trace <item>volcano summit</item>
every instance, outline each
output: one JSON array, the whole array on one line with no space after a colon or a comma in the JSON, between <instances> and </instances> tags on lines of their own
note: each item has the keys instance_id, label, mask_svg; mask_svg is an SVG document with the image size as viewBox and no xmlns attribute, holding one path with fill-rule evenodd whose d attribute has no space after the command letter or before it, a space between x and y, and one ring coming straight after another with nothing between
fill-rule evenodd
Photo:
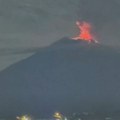
<instances>
[{"instance_id":1,"label":"volcano summit","mask_svg":"<svg viewBox=\"0 0 120 120\"><path fill-rule=\"evenodd\" d=\"M98 41L94 38L96 37L92 34L91 30L92 32L92 27L90 23L83 21L84 22L77 21L76 24L79 29L79 35L76 37L75 37L71 39L78 40L88 41L89 43L92 42L98 43Z\"/></svg>"},{"instance_id":2,"label":"volcano summit","mask_svg":"<svg viewBox=\"0 0 120 120\"><path fill-rule=\"evenodd\" d=\"M115 112L120 110L120 53L113 49L109 47L102 45L94 43L87 44L88 42L80 40L81 41L76 41L68 38L64 38L47 47L42 49L34 55L11 66L5 70L0 73L0 113L1 117L13 117L20 114L30 114L34 116L43 117L48 117L56 111L61 111L62 113L69 114L76 112L91 112L104 113Z\"/></svg>"}]
</instances>

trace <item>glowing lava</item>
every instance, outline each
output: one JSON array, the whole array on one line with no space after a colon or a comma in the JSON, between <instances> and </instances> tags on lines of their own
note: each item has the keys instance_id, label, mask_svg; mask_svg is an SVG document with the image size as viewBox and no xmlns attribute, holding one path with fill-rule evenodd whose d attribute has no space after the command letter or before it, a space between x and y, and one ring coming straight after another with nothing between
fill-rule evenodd
<instances>
[{"instance_id":1,"label":"glowing lava","mask_svg":"<svg viewBox=\"0 0 120 120\"><path fill-rule=\"evenodd\" d=\"M98 43L97 39L96 41L95 38L92 34L91 32L92 28L92 27L89 23L85 22L81 22L77 21L76 24L78 27L80 31L79 35L76 37L75 37L71 39L78 40L84 40L85 41Z\"/></svg>"}]
</instances>

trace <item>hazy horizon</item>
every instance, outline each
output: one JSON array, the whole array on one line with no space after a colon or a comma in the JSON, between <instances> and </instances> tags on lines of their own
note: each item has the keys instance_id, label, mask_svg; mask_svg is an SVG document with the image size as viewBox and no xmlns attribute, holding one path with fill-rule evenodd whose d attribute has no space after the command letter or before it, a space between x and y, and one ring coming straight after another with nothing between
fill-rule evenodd
<instances>
[{"instance_id":1,"label":"hazy horizon","mask_svg":"<svg viewBox=\"0 0 120 120\"><path fill-rule=\"evenodd\" d=\"M76 20L81 20L88 21L92 24L93 24L95 34L96 34L98 38L101 43L113 46L120 46L120 15L119 17L120 11L120 4L119 0L89 0L91 1L83 0L43 0L7 0L1 0L0 3L0 33L1 41L0 48L2 55L0 53L0 70L15 62L25 58L29 56L31 54L27 54L35 52L35 50L31 51L31 49L46 46L61 38L65 36L69 36L69 37L73 36L77 34L78 30L75 25ZM19 51L23 51L21 50L24 49L28 51L29 52L27 53L20 53ZM9 52L11 53L6 55L6 51L10 51L9 50L14 52ZM14 54L15 51L18 51L18 54L19 55Z\"/></svg>"}]
</instances>

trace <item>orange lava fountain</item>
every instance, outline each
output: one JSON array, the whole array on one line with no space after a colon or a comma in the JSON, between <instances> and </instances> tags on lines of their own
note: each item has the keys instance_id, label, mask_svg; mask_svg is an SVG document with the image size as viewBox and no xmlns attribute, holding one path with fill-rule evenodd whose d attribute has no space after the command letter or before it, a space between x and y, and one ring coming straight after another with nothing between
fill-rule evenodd
<instances>
[{"instance_id":1,"label":"orange lava fountain","mask_svg":"<svg viewBox=\"0 0 120 120\"><path fill-rule=\"evenodd\" d=\"M91 31L92 27L89 23L85 22L81 22L77 21L76 24L78 27L80 31L79 35L76 37L75 37L71 39L78 40L84 40L85 41L98 43L97 39L96 41L95 38L92 34Z\"/></svg>"}]
</instances>

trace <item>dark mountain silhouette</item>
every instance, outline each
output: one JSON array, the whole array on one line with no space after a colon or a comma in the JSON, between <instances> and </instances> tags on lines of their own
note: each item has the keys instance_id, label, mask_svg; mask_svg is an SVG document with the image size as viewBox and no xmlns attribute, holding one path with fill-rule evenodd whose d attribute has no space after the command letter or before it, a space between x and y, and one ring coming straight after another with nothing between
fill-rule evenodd
<instances>
[{"instance_id":1,"label":"dark mountain silhouette","mask_svg":"<svg viewBox=\"0 0 120 120\"><path fill-rule=\"evenodd\" d=\"M14 117L21 114L30 114L34 116L41 117L48 117L54 113L55 111L59 111L65 114L70 114L74 112L82 112L89 111L87 112L105 113L114 112L120 110L120 53L113 49L109 47L99 44L91 43L87 43L83 41L78 41L72 40L68 38L64 38L43 49L34 55L11 66L5 70L0 73L0 117Z\"/></svg>"}]
</instances>

